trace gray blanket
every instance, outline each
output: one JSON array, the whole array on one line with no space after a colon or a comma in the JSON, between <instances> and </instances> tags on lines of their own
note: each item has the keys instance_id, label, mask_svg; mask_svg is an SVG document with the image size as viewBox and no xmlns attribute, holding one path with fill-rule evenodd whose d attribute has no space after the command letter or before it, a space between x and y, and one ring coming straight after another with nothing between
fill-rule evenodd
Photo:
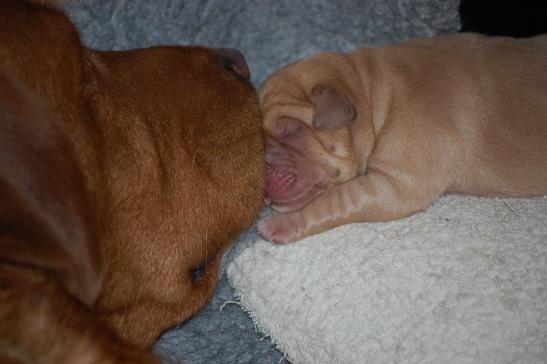
<instances>
[{"instance_id":1,"label":"gray blanket","mask_svg":"<svg viewBox=\"0 0 547 364\"><path fill-rule=\"evenodd\" d=\"M67 0L64 7L79 29L84 42L91 47L107 50L131 49L156 45L193 44L238 48L246 55L252 74L252 80L257 86L274 70L288 63L320 51L348 51L362 46L382 44L400 41L417 36L431 36L455 31L458 27L457 0L215 0L89 0L71 1ZM234 302L233 291L223 274L212 302L195 318L165 333L155 347L157 353L165 358L165 362L176 362L182 359L187 363L283 363L283 354L277 351L268 339L256 332L251 319ZM243 237L231 256L257 238L254 230Z\"/></svg>"}]
</instances>

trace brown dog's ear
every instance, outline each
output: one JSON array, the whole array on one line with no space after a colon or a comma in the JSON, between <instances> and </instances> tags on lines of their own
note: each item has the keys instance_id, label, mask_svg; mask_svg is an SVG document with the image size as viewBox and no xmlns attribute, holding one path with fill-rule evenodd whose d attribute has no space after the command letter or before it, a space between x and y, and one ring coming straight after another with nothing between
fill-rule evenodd
<instances>
[{"instance_id":1,"label":"brown dog's ear","mask_svg":"<svg viewBox=\"0 0 547 364\"><path fill-rule=\"evenodd\" d=\"M314 105L313 126L316 130L326 131L327 130L335 130L347 126L351 121L355 120L357 113L354 105L348 98L333 87L326 84L317 84L312 90L310 100Z\"/></svg>"},{"instance_id":2,"label":"brown dog's ear","mask_svg":"<svg viewBox=\"0 0 547 364\"><path fill-rule=\"evenodd\" d=\"M24 85L0 69L0 264L10 264L16 266L33 268L53 275L65 290L86 304L91 305L98 295L101 287L102 272L94 218L85 186L85 182L69 140L35 94Z\"/></svg>"}]
</instances>

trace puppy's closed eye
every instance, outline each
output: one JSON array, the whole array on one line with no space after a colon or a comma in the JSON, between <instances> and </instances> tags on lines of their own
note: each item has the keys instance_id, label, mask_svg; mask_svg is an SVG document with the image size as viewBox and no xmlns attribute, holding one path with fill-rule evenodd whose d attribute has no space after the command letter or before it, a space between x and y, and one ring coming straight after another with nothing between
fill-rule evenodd
<instances>
[{"instance_id":1,"label":"puppy's closed eye","mask_svg":"<svg viewBox=\"0 0 547 364\"><path fill-rule=\"evenodd\" d=\"M299 133L305 125L300 121L287 117L283 117L275 124L270 133L274 138L279 139L283 139L288 137Z\"/></svg>"}]
</instances>

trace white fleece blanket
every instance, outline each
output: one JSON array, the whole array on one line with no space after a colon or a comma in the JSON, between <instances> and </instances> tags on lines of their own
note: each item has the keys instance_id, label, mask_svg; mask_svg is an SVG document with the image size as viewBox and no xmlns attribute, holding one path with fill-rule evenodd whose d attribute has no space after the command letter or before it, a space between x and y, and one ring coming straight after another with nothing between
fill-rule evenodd
<instances>
[{"instance_id":1,"label":"white fleece blanket","mask_svg":"<svg viewBox=\"0 0 547 364\"><path fill-rule=\"evenodd\" d=\"M293 244L282 246L260 241L243 251L228 267L228 276L242 303L258 326L284 352L291 363L547 363L547 197L532 199L490 199L447 195L426 211L402 220L385 223L366 223L347 225Z\"/></svg>"}]
</instances>

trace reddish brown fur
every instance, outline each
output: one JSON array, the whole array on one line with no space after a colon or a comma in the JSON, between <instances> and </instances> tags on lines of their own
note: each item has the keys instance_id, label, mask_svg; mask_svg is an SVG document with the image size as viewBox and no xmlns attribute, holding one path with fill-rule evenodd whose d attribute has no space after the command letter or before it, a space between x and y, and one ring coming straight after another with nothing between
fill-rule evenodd
<instances>
[{"instance_id":1,"label":"reddish brown fur","mask_svg":"<svg viewBox=\"0 0 547 364\"><path fill-rule=\"evenodd\" d=\"M263 201L264 175L263 146L256 95L251 85L222 67L215 53L204 48L162 47L124 52L98 52L82 47L76 29L61 12L39 5L9 0L0 4L0 103L1 109L0 156L0 322L0 361L53 363L92 362L151 362L152 357L145 352L162 331L196 313L209 300L217 280L221 256L239 234L251 225ZM204 276L194 279L195 270L205 266Z\"/></svg>"},{"instance_id":2,"label":"reddish brown fur","mask_svg":"<svg viewBox=\"0 0 547 364\"><path fill-rule=\"evenodd\" d=\"M270 165L268 196L272 197L273 206L284 212L268 217L259 223L259 230L267 238L277 242L289 242L347 223L362 221L383 221L403 217L426 208L443 193L452 192L489 196L531 196L547 194L547 35L528 39L492 38L470 34L461 34L427 39L416 39L398 45L358 50L349 54L322 54L291 65L271 76L260 91L264 127L268 135L266 158ZM318 98L313 91L319 85L329 90ZM342 116L344 120L326 120L333 115ZM307 181L291 186L283 181ZM301 195L314 185L320 189ZM355 110L346 110L349 103Z\"/></svg>"}]
</instances>

